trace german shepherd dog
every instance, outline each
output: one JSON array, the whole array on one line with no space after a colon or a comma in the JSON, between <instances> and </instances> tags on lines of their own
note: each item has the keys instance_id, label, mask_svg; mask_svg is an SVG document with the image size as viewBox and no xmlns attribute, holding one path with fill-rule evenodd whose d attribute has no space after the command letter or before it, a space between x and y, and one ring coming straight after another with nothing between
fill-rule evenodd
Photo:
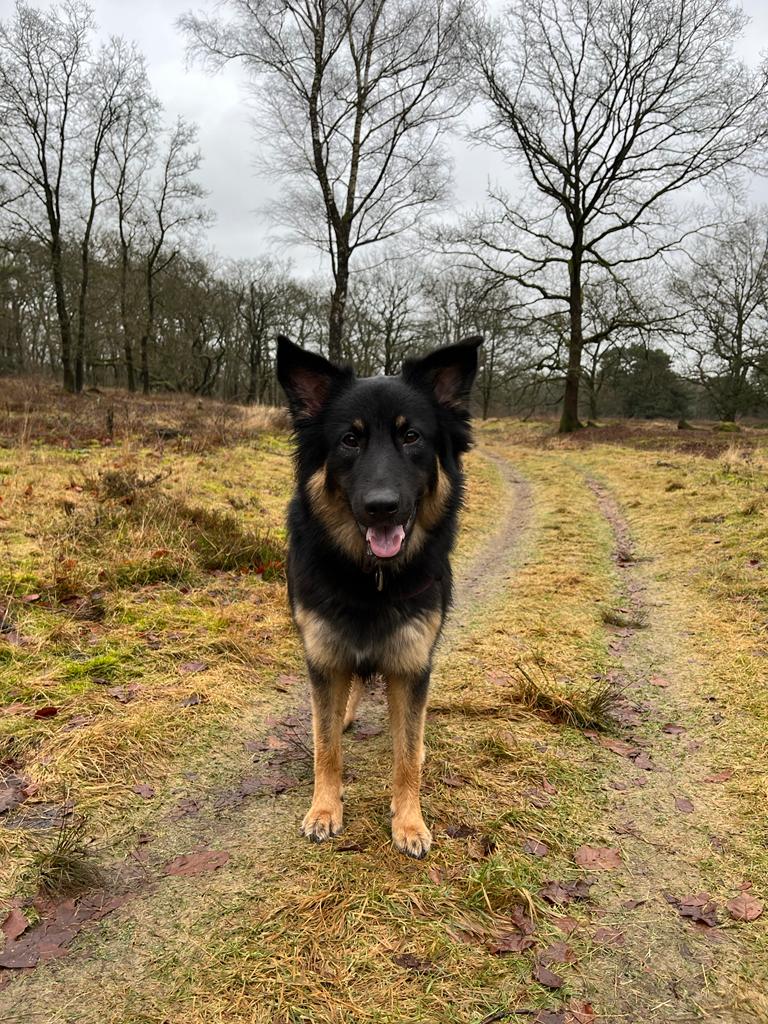
<instances>
[{"instance_id":1,"label":"german shepherd dog","mask_svg":"<svg viewBox=\"0 0 768 1024\"><path fill-rule=\"evenodd\" d=\"M398 851L423 859L433 841L419 807L425 712L432 657L451 600L452 580L449 556L454 544L463 491L461 456L471 446L468 400L477 365L477 350L483 339L474 337L405 363L400 375L360 378L282 337L278 338L277 375L288 399L294 426L297 487L289 508L288 592L292 614L303 643L311 684L314 744L314 796L301 830L311 841L322 842L342 830L342 731L353 722L366 680L380 673L386 680L393 749L392 836Z\"/></svg>"}]
</instances>

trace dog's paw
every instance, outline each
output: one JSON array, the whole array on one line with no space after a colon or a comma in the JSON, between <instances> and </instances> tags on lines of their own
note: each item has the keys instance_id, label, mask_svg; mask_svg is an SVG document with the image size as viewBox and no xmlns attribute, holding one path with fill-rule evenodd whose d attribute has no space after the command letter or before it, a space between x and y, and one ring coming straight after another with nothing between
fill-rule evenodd
<instances>
[{"instance_id":1,"label":"dog's paw","mask_svg":"<svg viewBox=\"0 0 768 1024\"><path fill-rule=\"evenodd\" d=\"M402 853L416 859L423 859L429 852L432 842L432 836L422 818L403 818L393 817L392 822L392 837L395 847Z\"/></svg>"},{"instance_id":2,"label":"dog's paw","mask_svg":"<svg viewBox=\"0 0 768 1024\"><path fill-rule=\"evenodd\" d=\"M311 842L320 843L339 834L342 830L343 810L341 801L336 805L330 806L326 805L318 806L313 805L303 819L301 831Z\"/></svg>"}]
</instances>

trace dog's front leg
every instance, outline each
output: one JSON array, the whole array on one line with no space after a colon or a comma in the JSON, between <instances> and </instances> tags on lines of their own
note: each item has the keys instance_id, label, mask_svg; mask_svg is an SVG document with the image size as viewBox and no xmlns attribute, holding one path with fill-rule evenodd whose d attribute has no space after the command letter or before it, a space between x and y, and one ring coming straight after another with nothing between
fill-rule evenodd
<instances>
[{"instance_id":1,"label":"dog's front leg","mask_svg":"<svg viewBox=\"0 0 768 1024\"><path fill-rule=\"evenodd\" d=\"M428 671L419 676L389 678L387 688L393 749L392 836L396 848L409 856L420 859L426 856L431 846L432 837L423 819L420 804L421 773L423 758L423 738L429 675Z\"/></svg>"},{"instance_id":2,"label":"dog's front leg","mask_svg":"<svg viewBox=\"0 0 768 1024\"><path fill-rule=\"evenodd\" d=\"M312 804L302 823L302 833L314 842L322 842L341 832L343 815L342 794L342 733L345 708L351 680L350 674L335 673L327 674L310 669L312 696L314 747L314 791Z\"/></svg>"}]
</instances>

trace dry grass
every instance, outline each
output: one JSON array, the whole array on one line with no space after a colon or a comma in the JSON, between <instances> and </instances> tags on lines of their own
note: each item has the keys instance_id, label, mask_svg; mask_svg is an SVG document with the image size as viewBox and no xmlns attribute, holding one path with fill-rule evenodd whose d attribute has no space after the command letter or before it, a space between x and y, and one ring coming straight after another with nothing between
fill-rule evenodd
<instances>
[{"instance_id":1,"label":"dry grass","mask_svg":"<svg viewBox=\"0 0 768 1024\"><path fill-rule=\"evenodd\" d=\"M71 820L64 818L54 834L52 843L47 836L34 852L31 863L33 881L39 890L49 896L69 896L101 885L105 878L95 859L92 839L88 835L87 821L83 816Z\"/></svg>"},{"instance_id":2,"label":"dry grass","mask_svg":"<svg viewBox=\"0 0 768 1024\"><path fill-rule=\"evenodd\" d=\"M555 723L586 729L603 729L608 727L611 721L611 711L617 699L616 688L608 683L600 683L587 690L574 690L568 681L554 681L540 665L536 666L536 677L521 664L517 669L520 677L518 687L515 693L515 700L523 706Z\"/></svg>"}]
</instances>

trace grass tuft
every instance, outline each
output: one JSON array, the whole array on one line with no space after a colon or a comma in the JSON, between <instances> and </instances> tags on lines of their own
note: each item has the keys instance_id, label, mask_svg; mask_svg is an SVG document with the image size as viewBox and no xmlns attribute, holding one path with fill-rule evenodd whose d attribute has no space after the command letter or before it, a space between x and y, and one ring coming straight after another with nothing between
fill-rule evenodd
<instances>
[{"instance_id":1,"label":"grass tuft","mask_svg":"<svg viewBox=\"0 0 768 1024\"><path fill-rule=\"evenodd\" d=\"M579 691L565 683L559 684L548 678L542 666L537 666L541 677L540 681L535 679L522 665L518 664L519 683L515 695L516 700L531 711L555 723L586 729L606 729L610 724L610 713L617 700L617 692L610 682L598 684L584 691Z\"/></svg>"},{"instance_id":2,"label":"grass tuft","mask_svg":"<svg viewBox=\"0 0 768 1024\"><path fill-rule=\"evenodd\" d=\"M56 833L52 847L37 850L32 859L32 867L39 889L51 896L65 896L91 889L101 884L103 880L102 872L95 860L92 846L93 840L87 837L87 820L81 816L71 821L63 820Z\"/></svg>"}]
</instances>

